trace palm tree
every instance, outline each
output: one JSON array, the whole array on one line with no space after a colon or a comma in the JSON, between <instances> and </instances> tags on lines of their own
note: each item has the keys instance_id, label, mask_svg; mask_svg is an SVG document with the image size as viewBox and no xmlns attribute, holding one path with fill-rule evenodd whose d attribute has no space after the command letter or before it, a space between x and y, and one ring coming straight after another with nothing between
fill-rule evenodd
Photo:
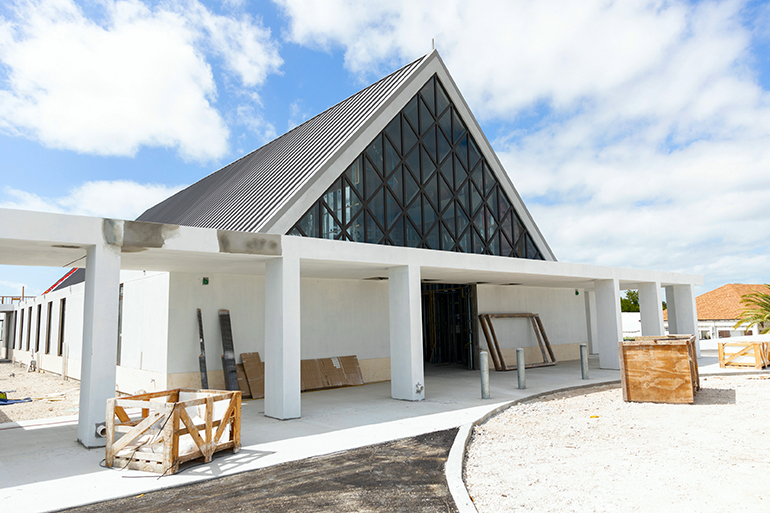
<instances>
[{"instance_id":1,"label":"palm tree","mask_svg":"<svg viewBox=\"0 0 770 513\"><path fill-rule=\"evenodd\" d=\"M739 320L733 328L735 329L745 324L748 329L758 324L761 329L761 335L770 332L770 293L765 293L757 291L742 296L741 303L748 306L741 312ZM765 284L769 292L770 290L770 285Z\"/></svg>"}]
</instances>

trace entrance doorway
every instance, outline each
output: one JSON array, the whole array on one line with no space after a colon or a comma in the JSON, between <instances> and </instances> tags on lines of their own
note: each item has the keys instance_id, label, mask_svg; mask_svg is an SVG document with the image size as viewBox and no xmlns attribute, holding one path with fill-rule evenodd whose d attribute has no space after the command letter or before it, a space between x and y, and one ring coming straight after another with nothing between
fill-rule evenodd
<instances>
[{"instance_id":1,"label":"entrance doorway","mask_svg":"<svg viewBox=\"0 0 770 513\"><path fill-rule=\"evenodd\" d=\"M475 294L475 286L459 284L432 284L422 284L423 351L425 362L437 365L460 365L472 371L475 367L478 345L474 321L476 307Z\"/></svg>"}]
</instances>

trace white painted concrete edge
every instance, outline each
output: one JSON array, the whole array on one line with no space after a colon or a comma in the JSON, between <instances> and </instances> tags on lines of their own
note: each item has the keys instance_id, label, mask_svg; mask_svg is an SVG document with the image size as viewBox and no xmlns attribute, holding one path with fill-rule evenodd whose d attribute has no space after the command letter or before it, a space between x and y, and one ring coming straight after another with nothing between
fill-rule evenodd
<instances>
[{"instance_id":1,"label":"white painted concrete edge","mask_svg":"<svg viewBox=\"0 0 770 513\"><path fill-rule=\"evenodd\" d=\"M448 488L458 510L462 513L477 513L477 510L468 492L463 479L463 471L465 451L476 423L470 423L461 425L449 453L445 466L445 476Z\"/></svg>"}]
</instances>

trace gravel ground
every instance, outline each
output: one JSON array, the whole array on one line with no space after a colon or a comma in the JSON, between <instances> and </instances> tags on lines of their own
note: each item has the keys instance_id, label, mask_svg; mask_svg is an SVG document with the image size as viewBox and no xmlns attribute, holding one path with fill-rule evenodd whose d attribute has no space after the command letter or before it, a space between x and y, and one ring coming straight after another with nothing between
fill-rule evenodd
<instances>
[{"instance_id":1,"label":"gravel ground","mask_svg":"<svg viewBox=\"0 0 770 513\"><path fill-rule=\"evenodd\" d=\"M504 511L678 512L685 511L709 512L770 511L770 490L767 479L770 474L770 376L701 377L701 388L694 405L679 405L623 402L619 386L607 386L570 393L556 394L512 407L477 427L468 448L464 472L466 485L480 513Z\"/></svg>"},{"instance_id":2,"label":"gravel ground","mask_svg":"<svg viewBox=\"0 0 770 513\"><path fill-rule=\"evenodd\" d=\"M64 380L59 376L51 373L27 372L26 369L8 362L0 364L0 391L6 391L9 399L33 398L33 402L0 406L0 424L10 422L65 416L76 415L78 411L79 401L79 382L75 380Z\"/></svg>"}]
</instances>

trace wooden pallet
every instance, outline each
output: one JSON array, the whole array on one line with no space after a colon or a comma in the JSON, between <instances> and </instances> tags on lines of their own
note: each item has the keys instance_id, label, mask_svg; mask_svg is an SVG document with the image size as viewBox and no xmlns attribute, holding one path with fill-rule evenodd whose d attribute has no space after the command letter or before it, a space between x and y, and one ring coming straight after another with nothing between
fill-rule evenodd
<instances>
[{"instance_id":1,"label":"wooden pallet","mask_svg":"<svg viewBox=\"0 0 770 513\"><path fill-rule=\"evenodd\" d=\"M134 469L165 474L177 473L180 463L203 457L205 462L210 462L215 452L231 448L236 454L241 448L241 391L175 389L111 399L107 400L106 437L106 466ZM132 409L138 410L133 419L127 412Z\"/></svg>"},{"instance_id":2,"label":"wooden pallet","mask_svg":"<svg viewBox=\"0 0 770 513\"><path fill-rule=\"evenodd\" d=\"M536 336L543 360L542 362L532 363L526 363L524 368L532 368L556 365L556 360L542 322L538 314L532 313L505 313L501 314L480 314L479 317L481 325L493 363L494 367L496 371L508 371L517 369L516 365L507 365L501 352L498 339L491 321L492 318L528 318Z\"/></svg>"},{"instance_id":3,"label":"wooden pallet","mask_svg":"<svg viewBox=\"0 0 770 513\"><path fill-rule=\"evenodd\" d=\"M770 343L766 342L719 342L718 347L720 368L732 367L761 369L770 366ZM731 351L732 348L738 349L735 352Z\"/></svg>"},{"instance_id":4,"label":"wooden pallet","mask_svg":"<svg viewBox=\"0 0 770 513\"><path fill-rule=\"evenodd\" d=\"M692 404L699 386L699 376L695 354L695 337L688 335L673 337L641 337L633 341L622 341L618 343L623 399L628 402L684 403Z\"/></svg>"}]
</instances>

